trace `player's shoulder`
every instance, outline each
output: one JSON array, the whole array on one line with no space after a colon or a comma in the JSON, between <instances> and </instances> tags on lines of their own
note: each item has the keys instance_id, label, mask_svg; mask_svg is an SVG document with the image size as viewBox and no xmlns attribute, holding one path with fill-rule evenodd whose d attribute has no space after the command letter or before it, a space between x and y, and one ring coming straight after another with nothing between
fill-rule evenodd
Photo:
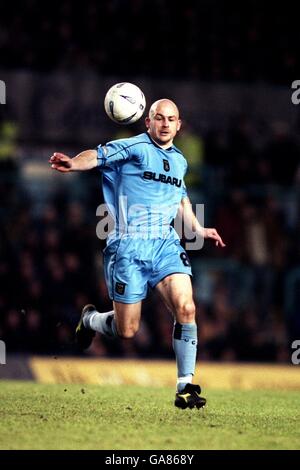
<instances>
[{"instance_id":1,"label":"player's shoulder","mask_svg":"<svg viewBox=\"0 0 300 470\"><path fill-rule=\"evenodd\" d=\"M130 137L112 140L106 144L113 144L124 147L129 147L142 144L151 145L151 142L148 137L147 133L144 133Z\"/></svg>"},{"instance_id":2,"label":"player's shoulder","mask_svg":"<svg viewBox=\"0 0 300 470\"><path fill-rule=\"evenodd\" d=\"M178 147L176 147L173 143L172 149L177 155L177 156L181 158L182 163L187 166L187 161L184 155Z\"/></svg>"},{"instance_id":3,"label":"player's shoulder","mask_svg":"<svg viewBox=\"0 0 300 470\"><path fill-rule=\"evenodd\" d=\"M172 147L173 151L174 151L179 154L179 155L185 159L184 155L180 149L177 148L179 147L175 147L177 146L173 144Z\"/></svg>"}]
</instances>

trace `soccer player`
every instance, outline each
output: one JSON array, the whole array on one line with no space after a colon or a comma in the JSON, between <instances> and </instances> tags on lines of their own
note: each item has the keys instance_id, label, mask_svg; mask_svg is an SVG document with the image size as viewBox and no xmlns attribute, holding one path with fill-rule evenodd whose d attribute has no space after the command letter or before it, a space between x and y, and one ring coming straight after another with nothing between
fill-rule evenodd
<instances>
[{"instance_id":1,"label":"soccer player","mask_svg":"<svg viewBox=\"0 0 300 470\"><path fill-rule=\"evenodd\" d=\"M95 306L90 304L84 306L76 331L77 342L83 349L89 347L96 331L111 337L132 338L139 329L142 300L146 298L148 286L156 290L174 317L173 344L177 366L177 387L174 405L180 408L205 407L206 399L200 396L201 390L200 386L192 383L195 370L197 343L197 329L191 281L191 267L186 253L180 244L179 237L171 224L178 211L186 224L200 237L213 239L216 245L222 247L226 246L215 228L202 228L195 215L185 189L184 178L188 166L183 155L173 144L173 140L181 126L178 109L174 102L163 98L153 103L145 120L147 132L133 137L109 142L105 145L99 145L97 149L83 151L73 158L61 153L54 153L50 159L51 167L61 172L83 171L98 167L102 172L103 195L106 203L110 208L115 221L115 228L109 235L104 253L104 265L106 281L110 297L113 302L113 310L105 313L98 312Z\"/></svg>"}]
</instances>

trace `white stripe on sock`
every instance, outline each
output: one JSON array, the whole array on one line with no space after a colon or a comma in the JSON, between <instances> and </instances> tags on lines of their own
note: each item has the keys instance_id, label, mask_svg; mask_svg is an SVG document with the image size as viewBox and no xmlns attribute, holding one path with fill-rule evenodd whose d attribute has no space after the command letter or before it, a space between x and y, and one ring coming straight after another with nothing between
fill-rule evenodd
<instances>
[{"instance_id":1,"label":"white stripe on sock","mask_svg":"<svg viewBox=\"0 0 300 470\"><path fill-rule=\"evenodd\" d=\"M177 386L180 383L192 383L192 380L193 376L191 375L187 375L189 376L179 377L177 379Z\"/></svg>"}]
</instances>

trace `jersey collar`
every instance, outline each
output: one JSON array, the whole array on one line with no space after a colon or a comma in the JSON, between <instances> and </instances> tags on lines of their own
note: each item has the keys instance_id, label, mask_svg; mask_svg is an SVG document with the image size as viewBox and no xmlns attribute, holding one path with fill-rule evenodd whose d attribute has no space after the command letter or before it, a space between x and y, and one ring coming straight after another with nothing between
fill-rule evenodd
<instances>
[{"instance_id":1,"label":"jersey collar","mask_svg":"<svg viewBox=\"0 0 300 470\"><path fill-rule=\"evenodd\" d=\"M146 134L151 142L158 148L164 151L169 151L173 149L174 147L172 144L171 146L167 148L163 148L160 146L153 140L148 132L146 132Z\"/></svg>"}]
</instances>

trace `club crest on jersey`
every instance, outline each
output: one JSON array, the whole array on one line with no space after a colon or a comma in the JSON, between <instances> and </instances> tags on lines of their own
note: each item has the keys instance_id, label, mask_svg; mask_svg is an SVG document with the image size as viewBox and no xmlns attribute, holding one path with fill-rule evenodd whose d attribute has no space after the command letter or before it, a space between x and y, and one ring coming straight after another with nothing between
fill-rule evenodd
<instances>
[{"instance_id":1,"label":"club crest on jersey","mask_svg":"<svg viewBox=\"0 0 300 470\"><path fill-rule=\"evenodd\" d=\"M163 160L163 166L165 171L168 172L170 171L170 166L168 160L164 159Z\"/></svg>"}]
</instances>

